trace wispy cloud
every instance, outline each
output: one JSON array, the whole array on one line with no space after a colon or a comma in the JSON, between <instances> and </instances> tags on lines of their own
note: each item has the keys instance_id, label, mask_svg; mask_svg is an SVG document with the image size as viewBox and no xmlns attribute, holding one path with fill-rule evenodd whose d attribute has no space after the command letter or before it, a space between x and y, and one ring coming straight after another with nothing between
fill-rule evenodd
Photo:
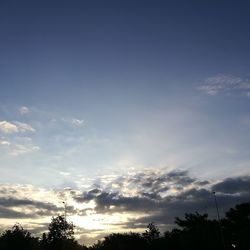
<instances>
[{"instance_id":1,"label":"wispy cloud","mask_svg":"<svg viewBox=\"0 0 250 250\"><path fill-rule=\"evenodd\" d=\"M71 174L68 172L60 171L59 174L63 176L69 176Z\"/></svg>"},{"instance_id":2,"label":"wispy cloud","mask_svg":"<svg viewBox=\"0 0 250 250\"><path fill-rule=\"evenodd\" d=\"M76 126L77 127L82 127L84 125L84 121L79 119L73 118L71 121L72 125Z\"/></svg>"},{"instance_id":3,"label":"wispy cloud","mask_svg":"<svg viewBox=\"0 0 250 250\"><path fill-rule=\"evenodd\" d=\"M248 79L244 79L239 77L235 77L228 75L219 75L211 77L210 77L205 80L198 88L198 90L199 90L207 94L207 95L214 96L219 94L222 93L229 95L233 93L234 92L239 92L244 95L246 96L250 96L250 80Z\"/></svg>"},{"instance_id":4,"label":"wispy cloud","mask_svg":"<svg viewBox=\"0 0 250 250\"><path fill-rule=\"evenodd\" d=\"M39 150L40 149L39 146L31 144L25 145L17 144L13 146L10 150L10 155L17 156L21 155L35 152Z\"/></svg>"},{"instance_id":5,"label":"wispy cloud","mask_svg":"<svg viewBox=\"0 0 250 250\"><path fill-rule=\"evenodd\" d=\"M15 122L16 125L18 129L18 132L34 132L35 130L32 126L26 123L19 122Z\"/></svg>"},{"instance_id":6,"label":"wispy cloud","mask_svg":"<svg viewBox=\"0 0 250 250\"><path fill-rule=\"evenodd\" d=\"M9 146L11 143L9 141L5 140L0 140L0 145L5 146Z\"/></svg>"},{"instance_id":7,"label":"wispy cloud","mask_svg":"<svg viewBox=\"0 0 250 250\"><path fill-rule=\"evenodd\" d=\"M23 115L29 113L29 111L30 111L28 107L24 106L21 106L19 109L19 113Z\"/></svg>"},{"instance_id":8,"label":"wispy cloud","mask_svg":"<svg viewBox=\"0 0 250 250\"><path fill-rule=\"evenodd\" d=\"M9 155L16 156L23 155L25 154L34 152L39 150L40 148L32 142L32 138L23 136L24 133L31 132L35 132L35 129L30 125L29 124L17 121L11 122L4 120L5 121L0 121L0 133L2 133L2 136L0 140L0 145L2 150ZM13 136L12 134L17 134Z\"/></svg>"},{"instance_id":9,"label":"wispy cloud","mask_svg":"<svg viewBox=\"0 0 250 250\"><path fill-rule=\"evenodd\" d=\"M31 137L15 137L11 138L4 138L0 139L0 150L5 153L4 154L12 156L18 156L26 154L33 153L41 149L40 148L38 145L35 145Z\"/></svg>"},{"instance_id":10,"label":"wispy cloud","mask_svg":"<svg viewBox=\"0 0 250 250\"><path fill-rule=\"evenodd\" d=\"M0 132L8 134L16 133L21 132L34 132L35 130L32 126L26 123L19 122L17 121L13 122L9 122L4 120L5 121L0 121Z\"/></svg>"}]
</instances>

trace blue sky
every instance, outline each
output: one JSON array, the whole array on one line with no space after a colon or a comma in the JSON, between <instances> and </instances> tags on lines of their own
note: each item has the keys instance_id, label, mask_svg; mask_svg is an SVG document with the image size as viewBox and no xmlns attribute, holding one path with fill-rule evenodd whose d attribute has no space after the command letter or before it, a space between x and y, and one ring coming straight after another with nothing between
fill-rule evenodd
<instances>
[{"instance_id":1,"label":"blue sky","mask_svg":"<svg viewBox=\"0 0 250 250\"><path fill-rule=\"evenodd\" d=\"M245 1L80 1L1 1L0 7L0 133L1 185L22 185L26 187L59 190L70 188L80 192L97 185L101 186L101 180L113 178L131 173L135 175L142 172L157 173L176 171L188 171L189 175L199 179L211 181L215 183L230 177L249 176L250 122L250 88L249 59L250 19L249 14L250 4Z\"/></svg>"}]
</instances>

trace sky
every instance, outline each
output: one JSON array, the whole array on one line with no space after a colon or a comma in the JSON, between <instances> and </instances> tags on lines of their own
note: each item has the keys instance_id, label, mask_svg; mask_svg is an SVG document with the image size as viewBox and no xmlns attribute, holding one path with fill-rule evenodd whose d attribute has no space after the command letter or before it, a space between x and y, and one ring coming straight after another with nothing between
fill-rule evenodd
<instances>
[{"instance_id":1,"label":"sky","mask_svg":"<svg viewBox=\"0 0 250 250\"><path fill-rule=\"evenodd\" d=\"M63 200L67 203L68 218L77 225L76 235L81 242L89 245L109 232L139 231L144 230L147 224L154 221L163 231L171 227L175 216L181 216L186 212L207 212L213 217L215 212L211 191L216 190L221 213L237 203L249 201L250 171L250 25L250 3L246 1L217 0L201 1L122 0L116 1L82 1L78 0L64 1L25 1L12 0L0 2L0 220L2 231L18 221L34 233L38 234L46 229L51 217L63 212Z\"/></svg>"}]
</instances>

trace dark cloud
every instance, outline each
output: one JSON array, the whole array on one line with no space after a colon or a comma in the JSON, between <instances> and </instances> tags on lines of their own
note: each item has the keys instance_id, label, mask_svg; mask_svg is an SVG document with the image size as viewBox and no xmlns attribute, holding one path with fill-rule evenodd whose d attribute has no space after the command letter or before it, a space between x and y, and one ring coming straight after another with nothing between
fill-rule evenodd
<instances>
[{"instance_id":1,"label":"dark cloud","mask_svg":"<svg viewBox=\"0 0 250 250\"><path fill-rule=\"evenodd\" d=\"M195 184L198 180L189 176L188 171L173 171L165 173L153 171L143 172L137 173L131 176L125 176L116 178L111 184L115 183L119 188L126 186L128 189L135 190L136 194L132 196L130 195L124 195L122 192L122 188L111 192L107 189L113 190L112 185L107 185L102 192L100 188L98 189L93 189L87 192L84 192L80 195L73 195L74 199L78 202L87 202L91 200L94 200L96 204L96 209L100 212L121 211L154 211L161 207L161 203L163 202L164 193L174 188L180 192L192 184L198 186L202 184Z\"/></svg>"},{"instance_id":2,"label":"dark cloud","mask_svg":"<svg viewBox=\"0 0 250 250\"><path fill-rule=\"evenodd\" d=\"M214 197L211 190L203 189L191 189L174 196L169 196L159 202L158 206L155 212L151 215L140 218L133 223L139 225L143 227L147 224L153 221L159 224L170 225L174 222L174 218L178 216L182 216L186 213L192 213L197 212L204 213L208 213L211 218L216 218L216 213ZM222 216L224 216L225 212L230 208L238 204L250 201L250 188L237 195L233 194L228 194L226 189L224 193L217 193L217 200L219 205L219 209ZM226 185L228 180L225 180ZM225 182L222 181L221 184ZM239 192L239 189L236 191Z\"/></svg>"},{"instance_id":3,"label":"dark cloud","mask_svg":"<svg viewBox=\"0 0 250 250\"><path fill-rule=\"evenodd\" d=\"M10 219L15 218L32 218L35 216L21 212L16 211L12 209L8 208L5 207L0 205L0 218L9 218L7 219L12 218Z\"/></svg>"},{"instance_id":4,"label":"dark cloud","mask_svg":"<svg viewBox=\"0 0 250 250\"><path fill-rule=\"evenodd\" d=\"M144 197L135 196L131 197L127 197L120 195L116 193L102 193L96 197L95 201L97 205L96 209L100 212L115 211L151 211L155 210L155 201L151 199Z\"/></svg>"},{"instance_id":5,"label":"dark cloud","mask_svg":"<svg viewBox=\"0 0 250 250\"><path fill-rule=\"evenodd\" d=\"M189 176L188 171L173 171L169 172L153 171L148 172L143 172L137 173L131 176L124 177L122 178L120 177L113 181L120 189L119 192L125 185L131 189L136 188L138 191L138 193L153 193L160 194L165 192L172 188L179 189L177 190L182 190L186 187L198 181L196 179ZM111 187L107 186L106 189L111 189Z\"/></svg>"},{"instance_id":6,"label":"dark cloud","mask_svg":"<svg viewBox=\"0 0 250 250\"><path fill-rule=\"evenodd\" d=\"M0 217L3 218L25 218L29 217L31 218L39 216L52 215L56 213L61 211L61 208L59 208L55 205L54 204L37 201L26 199L6 198L1 197L3 198L0 198ZM15 211L16 206L17 207L23 207L24 211L27 207L31 208L31 212L19 212Z\"/></svg>"},{"instance_id":7,"label":"dark cloud","mask_svg":"<svg viewBox=\"0 0 250 250\"><path fill-rule=\"evenodd\" d=\"M161 196L159 194L155 193L148 193L145 192L141 193L142 196L153 200L157 200L161 199Z\"/></svg>"},{"instance_id":8,"label":"dark cloud","mask_svg":"<svg viewBox=\"0 0 250 250\"><path fill-rule=\"evenodd\" d=\"M78 201L94 200L96 204L95 212L102 213L127 212L136 212L148 215L124 224L123 228L143 228L152 221L166 228L174 223L174 217L180 217L187 213L192 213L197 212L204 213L208 213L210 217L215 218L216 213L214 197L212 190L221 191L216 194L222 217L230 207L243 202L248 202L250 199L250 194L249 183L250 177L244 177L232 179L226 179L217 184L210 186L209 189L203 187L211 183L205 180L201 181L188 176L188 171L175 171L159 176L155 175L151 176L144 174L137 175L137 178L123 178L128 184L132 182L142 185L144 189L149 190L149 192L138 192L138 195L126 196L119 192L112 192L102 191L99 189L95 191L91 190L74 199ZM173 187L179 191L175 195L171 194L164 196L161 195L160 188L168 190L166 183L170 183L170 187ZM180 184L183 188L177 189Z\"/></svg>"},{"instance_id":9,"label":"dark cloud","mask_svg":"<svg viewBox=\"0 0 250 250\"><path fill-rule=\"evenodd\" d=\"M215 206L214 197L210 190L202 189L192 189L175 196L169 196L161 200L157 203L155 203L155 210L147 215L134 220L129 221L128 223L124 224L124 228L137 228L144 229L150 222L154 222L164 230L168 229L169 227L173 227L175 217L183 217L185 213L192 213L196 212L203 213L208 213L211 218L216 218L216 210ZM224 216L225 212L230 208L236 205L241 203L250 201L250 191L241 195L236 195L218 194L217 198L221 215Z\"/></svg>"},{"instance_id":10,"label":"dark cloud","mask_svg":"<svg viewBox=\"0 0 250 250\"><path fill-rule=\"evenodd\" d=\"M213 186L213 190L217 192L219 192L231 194L246 192L249 192L250 188L250 178L249 176L245 176L245 177L232 178L228 178L221 182Z\"/></svg>"},{"instance_id":11,"label":"dark cloud","mask_svg":"<svg viewBox=\"0 0 250 250\"><path fill-rule=\"evenodd\" d=\"M144 230L149 222L155 222L163 231L173 226L175 217L183 217L185 213L192 213L196 212L203 213L208 213L211 218L216 218L215 200L212 191L216 191L217 199L221 216L230 208L237 204L250 201L250 176L239 177L235 178L228 178L213 185L211 181L204 180L200 180L189 175L188 171L173 171L166 173L150 171L143 173L137 173L137 174L110 179L109 184L106 178L105 185L93 188L86 192L79 194L79 190L71 190L68 192L75 201L79 203L94 201L96 206L95 207L78 210L72 206L67 206L67 214L70 215L76 214L81 215L86 215L91 210L95 213L100 214L127 213L132 217L126 222L115 225L125 229L139 229ZM63 213L63 206L58 208L55 204L27 199L20 199L14 198L16 194L14 189L11 198L0 198L0 218L34 218ZM137 219L133 219L133 213L138 214ZM16 207L20 208L17 213ZM119 188L114 189L114 186Z\"/></svg>"},{"instance_id":12,"label":"dark cloud","mask_svg":"<svg viewBox=\"0 0 250 250\"><path fill-rule=\"evenodd\" d=\"M210 184L210 182L205 180L201 181L195 181L195 185L200 186L204 186Z\"/></svg>"},{"instance_id":13,"label":"dark cloud","mask_svg":"<svg viewBox=\"0 0 250 250\"><path fill-rule=\"evenodd\" d=\"M76 201L81 202L87 202L94 199L97 195L101 193L101 190L99 189L95 189L97 188L93 189L87 192L82 193L81 195L77 195L74 197Z\"/></svg>"},{"instance_id":14,"label":"dark cloud","mask_svg":"<svg viewBox=\"0 0 250 250\"><path fill-rule=\"evenodd\" d=\"M0 198L0 205L2 205L8 207L25 206L29 205L33 206L50 210L56 210L58 209L54 204L42 202L27 199L23 199L7 198Z\"/></svg>"}]
</instances>

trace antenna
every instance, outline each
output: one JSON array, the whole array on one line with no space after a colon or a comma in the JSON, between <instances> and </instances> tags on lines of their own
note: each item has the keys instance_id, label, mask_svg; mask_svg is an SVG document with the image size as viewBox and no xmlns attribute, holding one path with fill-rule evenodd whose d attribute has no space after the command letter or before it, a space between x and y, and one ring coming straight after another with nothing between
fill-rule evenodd
<instances>
[{"instance_id":1,"label":"antenna","mask_svg":"<svg viewBox=\"0 0 250 250\"><path fill-rule=\"evenodd\" d=\"M216 194L216 192L214 191L212 192L214 196L215 203L217 214L218 221L219 225L220 232L222 245L224 250L225 250L225 244L224 237L221 225L221 221L219 212L217 199Z\"/></svg>"},{"instance_id":2,"label":"antenna","mask_svg":"<svg viewBox=\"0 0 250 250\"><path fill-rule=\"evenodd\" d=\"M64 204L64 216L66 222L66 202L65 201L61 202Z\"/></svg>"}]
</instances>

